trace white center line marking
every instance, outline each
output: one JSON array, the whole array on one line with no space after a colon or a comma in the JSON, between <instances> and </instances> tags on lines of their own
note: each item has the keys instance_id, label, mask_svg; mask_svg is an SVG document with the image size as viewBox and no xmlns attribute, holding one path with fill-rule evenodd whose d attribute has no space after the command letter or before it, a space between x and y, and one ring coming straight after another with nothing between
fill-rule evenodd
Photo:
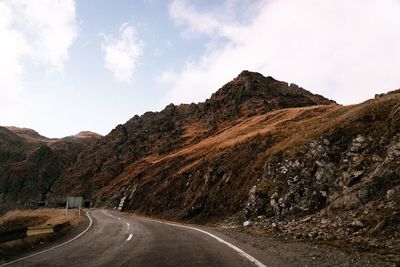
<instances>
[{"instance_id":1,"label":"white center line marking","mask_svg":"<svg viewBox=\"0 0 400 267\"><path fill-rule=\"evenodd\" d=\"M121 220L121 218L115 216L110 214L107 212L103 210L102 212L104 212L102 213L110 217L114 218L118 220Z\"/></svg>"},{"instance_id":2,"label":"white center line marking","mask_svg":"<svg viewBox=\"0 0 400 267\"><path fill-rule=\"evenodd\" d=\"M129 229L130 225L129 222L128 224L127 222L126 224Z\"/></svg>"},{"instance_id":3,"label":"white center line marking","mask_svg":"<svg viewBox=\"0 0 400 267\"><path fill-rule=\"evenodd\" d=\"M130 241L132 239L133 235L134 234L130 234L127 239L127 241Z\"/></svg>"}]
</instances>

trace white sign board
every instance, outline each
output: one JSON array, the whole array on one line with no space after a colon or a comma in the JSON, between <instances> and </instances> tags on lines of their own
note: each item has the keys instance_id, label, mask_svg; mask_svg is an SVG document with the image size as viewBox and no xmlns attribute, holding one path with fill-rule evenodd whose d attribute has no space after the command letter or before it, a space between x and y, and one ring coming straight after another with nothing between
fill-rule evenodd
<instances>
[{"instance_id":1,"label":"white sign board","mask_svg":"<svg viewBox=\"0 0 400 267\"><path fill-rule=\"evenodd\" d=\"M68 205L67 203L69 209L70 208L78 208L80 207L83 200L83 198L81 197L68 197L67 199Z\"/></svg>"},{"instance_id":2,"label":"white sign board","mask_svg":"<svg viewBox=\"0 0 400 267\"><path fill-rule=\"evenodd\" d=\"M80 214L81 206L83 199L82 197L67 197L66 206L66 214L68 214L68 208L78 208L79 216Z\"/></svg>"}]
</instances>

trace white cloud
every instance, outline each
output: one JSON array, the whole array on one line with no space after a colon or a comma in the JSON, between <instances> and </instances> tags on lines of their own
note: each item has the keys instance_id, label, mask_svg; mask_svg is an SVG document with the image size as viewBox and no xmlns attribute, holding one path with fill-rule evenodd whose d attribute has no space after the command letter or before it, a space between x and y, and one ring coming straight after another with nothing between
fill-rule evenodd
<instances>
[{"instance_id":1,"label":"white cloud","mask_svg":"<svg viewBox=\"0 0 400 267\"><path fill-rule=\"evenodd\" d=\"M20 61L22 57L30 52L30 47L26 42L24 37L21 33L17 31L12 28L13 20L13 13L11 9L4 3L0 3L0 36L2 41L0 43L0 73L1 77L0 82L2 86L0 88L6 92L3 93L7 93L6 89L11 90L15 85L19 83L22 76L23 67Z\"/></svg>"},{"instance_id":2,"label":"white cloud","mask_svg":"<svg viewBox=\"0 0 400 267\"><path fill-rule=\"evenodd\" d=\"M17 115L19 111L17 107L21 101L21 97L24 93L26 84L24 78L25 63L30 60L36 62L44 67L51 72L61 70L68 57L68 51L76 38L78 33L78 28L75 19L75 2L72 0L55 1L51 0L4 0L0 4L0 102L1 124L10 123Z\"/></svg>"},{"instance_id":3,"label":"white cloud","mask_svg":"<svg viewBox=\"0 0 400 267\"><path fill-rule=\"evenodd\" d=\"M47 67L52 67L60 70L68 57L68 51L71 46L77 37L78 31L78 27L76 22L75 5L74 0L63 0L59 1L49 0L35 0L31 1L25 0L5 0L1 5L2 13L0 26L2 41L6 43L2 50L5 53L10 53L16 55L15 61L20 61L21 57L26 56L39 62ZM15 41L15 36L18 36L18 45L14 47Z\"/></svg>"},{"instance_id":4,"label":"white cloud","mask_svg":"<svg viewBox=\"0 0 400 267\"><path fill-rule=\"evenodd\" d=\"M400 77L397 72L400 68L400 15L400 1L392 0L329 0L325 1L313 0L278 0L258 1L255 8L251 9L253 17L239 24L237 19L226 19L217 15L223 11L217 9L203 11L184 0L174 0L170 6L170 15L183 30L192 34L209 35L212 43L219 38L225 41L222 46L212 45L202 57L186 64L181 71L167 71L159 80L166 81L171 88L166 102L187 102L203 100L214 91L245 69L256 71L283 80L296 83L314 92L333 98L342 103L355 103L372 97L376 93L400 87ZM226 6L233 1L226 1L222 7Z\"/></svg>"},{"instance_id":5,"label":"white cloud","mask_svg":"<svg viewBox=\"0 0 400 267\"><path fill-rule=\"evenodd\" d=\"M170 8L170 14L178 25L185 25L190 32L195 32L211 34L223 33L223 27L218 19L214 16L213 12L207 13L200 13L195 10L195 8L184 1L172 1Z\"/></svg>"},{"instance_id":6,"label":"white cloud","mask_svg":"<svg viewBox=\"0 0 400 267\"><path fill-rule=\"evenodd\" d=\"M215 7L205 12L198 11L194 6L189 4L189 1L179 0L173 0L169 8L170 15L178 26L185 26L186 28L185 34L192 35L199 33L217 37L221 37L234 38L237 28L240 27L240 21L249 17L260 7L261 3L260 1L248 0L231 0L223 2L220 6Z\"/></svg>"},{"instance_id":7,"label":"white cloud","mask_svg":"<svg viewBox=\"0 0 400 267\"><path fill-rule=\"evenodd\" d=\"M143 45L142 41L138 39L136 31L134 27L125 23L121 25L119 30L119 34L118 38L114 38L113 36L102 34L104 41L102 45L102 48L104 52L105 68L112 72L114 76L118 81L127 82L132 80L138 58L143 54Z\"/></svg>"}]
</instances>

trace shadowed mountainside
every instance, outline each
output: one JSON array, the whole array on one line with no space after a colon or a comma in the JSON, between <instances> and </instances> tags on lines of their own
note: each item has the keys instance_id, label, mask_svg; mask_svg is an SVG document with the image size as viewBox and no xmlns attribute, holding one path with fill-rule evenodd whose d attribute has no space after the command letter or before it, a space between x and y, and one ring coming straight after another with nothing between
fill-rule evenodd
<instances>
[{"instance_id":1,"label":"shadowed mountainside","mask_svg":"<svg viewBox=\"0 0 400 267\"><path fill-rule=\"evenodd\" d=\"M84 135L79 134L75 137L70 137L59 139L49 139L40 135L35 131L27 128L9 127L0 127L0 205L3 209L21 206L28 202L46 201L46 195L50 190L53 184L60 176L66 168L76 161L77 155L84 149L94 144L100 137L96 134L85 133Z\"/></svg>"}]
</instances>

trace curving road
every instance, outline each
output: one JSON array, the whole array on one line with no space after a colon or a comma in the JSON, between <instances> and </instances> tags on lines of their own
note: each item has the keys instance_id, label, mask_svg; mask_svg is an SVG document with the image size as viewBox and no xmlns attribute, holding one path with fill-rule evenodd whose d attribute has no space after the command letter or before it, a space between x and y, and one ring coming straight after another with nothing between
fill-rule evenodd
<instances>
[{"instance_id":1,"label":"curving road","mask_svg":"<svg viewBox=\"0 0 400 267\"><path fill-rule=\"evenodd\" d=\"M6 266L110 266L114 267L121 266L210 266L227 266L231 267L240 266L266 266L260 261L254 258L239 247L227 242L227 238L202 229L179 225L171 224L140 218L122 217L117 213L106 210L96 210L89 213L93 222L87 232L70 242L61 244L53 248L13 262Z\"/></svg>"}]
</instances>

